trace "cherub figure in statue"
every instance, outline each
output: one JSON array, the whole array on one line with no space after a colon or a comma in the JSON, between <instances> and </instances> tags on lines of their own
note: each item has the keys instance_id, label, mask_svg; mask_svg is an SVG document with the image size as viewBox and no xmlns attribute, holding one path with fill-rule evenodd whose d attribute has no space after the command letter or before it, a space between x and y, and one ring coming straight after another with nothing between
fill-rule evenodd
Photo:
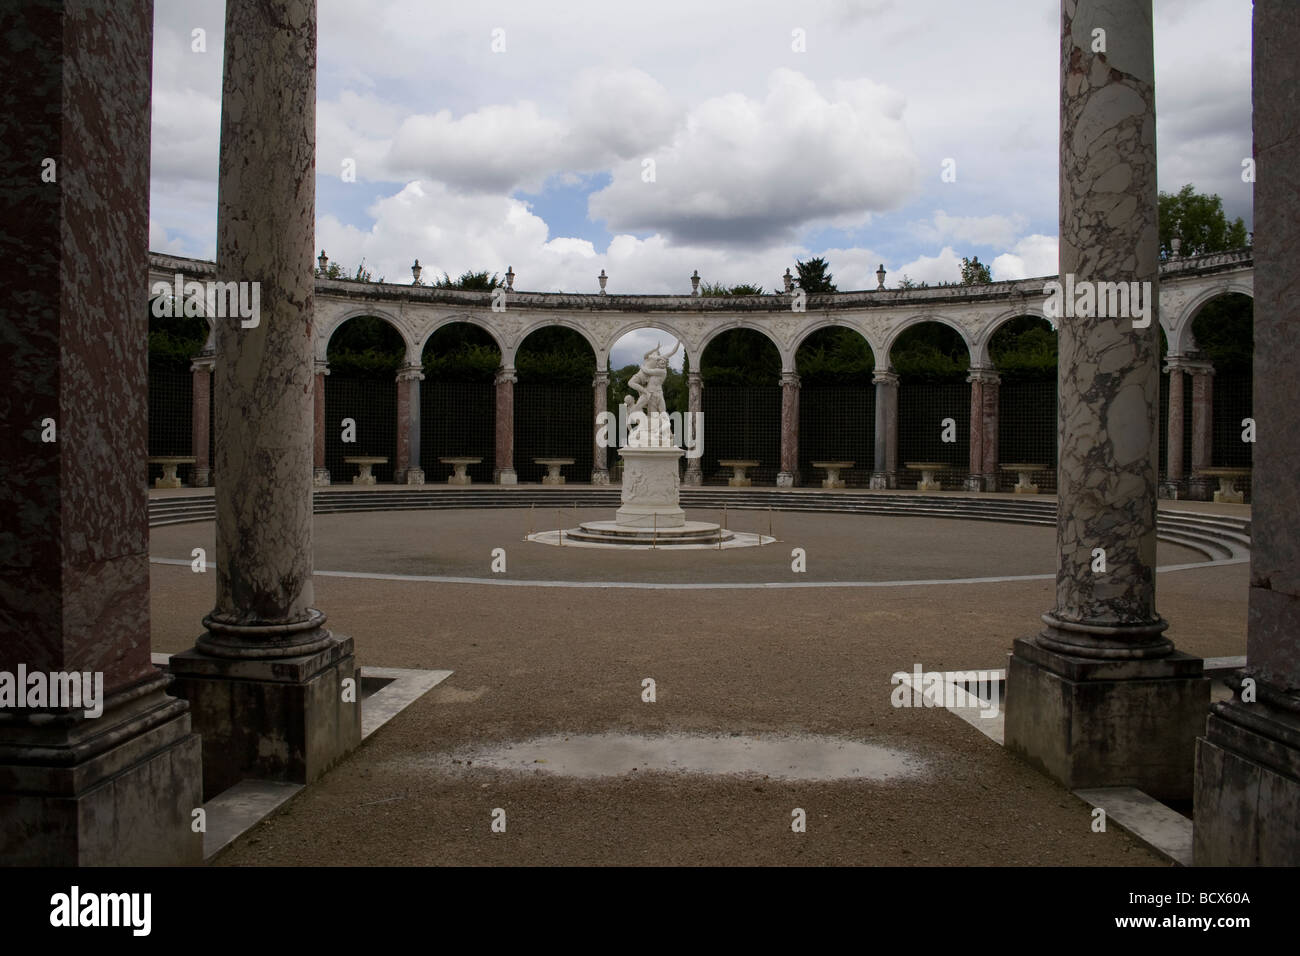
<instances>
[{"instance_id":1,"label":"cherub figure in statue","mask_svg":"<svg viewBox=\"0 0 1300 956\"><path fill-rule=\"evenodd\" d=\"M627 385L639 393L635 402L630 395L625 397L625 405L628 410L628 420L632 425L634 437L628 439L631 445L667 447L673 445L672 428L663 393L663 386L669 367L669 359L681 345L679 341L668 354L661 354L661 343L644 355L640 370L632 376ZM634 418L638 412L645 416L644 420Z\"/></svg>"}]
</instances>

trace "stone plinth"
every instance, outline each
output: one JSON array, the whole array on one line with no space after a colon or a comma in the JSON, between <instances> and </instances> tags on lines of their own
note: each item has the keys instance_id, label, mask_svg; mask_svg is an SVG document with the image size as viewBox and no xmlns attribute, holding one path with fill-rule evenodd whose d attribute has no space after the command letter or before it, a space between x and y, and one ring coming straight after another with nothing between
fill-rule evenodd
<instances>
[{"instance_id":1,"label":"stone plinth","mask_svg":"<svg viewBox=\"0 0 1300 956\"><path fill-rule=\"evenodd\" d=\"M453 465L453 475L448 477L447 483L451 485L468 485L472 484L472 477L467 474L467 467L472 464L478 464L482 462L482 457L446 457L438 459L441 463ZM516 484L514 480L506 481L502 479L501 484Z\"/></svg>"},{"instance_id":2,"label":"stone plinth","mask_svg":"<svg viewBox=\"0 0 1300 956\"><path fill-rule=\"evenodd\" d=\"M1192 794L1194 749L1209 706L1210 681L1203 676L1203 660L1180 652L1148 660L1087 658L1048 650L1032 639L1017 639L1010 661L1006 697L1005 738L1008 749L1070 789L1132 785L1159 799L1185 799Z\"/></svg>"},{"instance_id":3,"label":"stone plinth","mask_svg":"<svg viewBox=\"0 0 1300 956\"><path fill-rule=\"evenodd\" d=\"M749 468L755 468L759 466L760 462L756 460L719 460L720 466L733 468L733 475L727 483L732 487L750 487L753 481L745 474ZM791 487L793 482L788 482L784 487Z\"/></svg>"},{"instance_id":4,"label":"stone plinth","mask_svg":"<svg viewBox=\"0 0 1300 956\"><path fill-rule=\"evenodd\" d=\"M846 483L839 475L840 471L849 469L855 466L855 461L812 461L812 467L826 470L827 476L822 482L822 487L827 489L846 488Z\"/></svg>"},{"instance_id":5,"label":"stone plinth","mask_svg":"<svg viewBox=\"0 0 1300 956\"><path fill-rule=\"evenodd\" d=\"M618 525L639 528L666 528L679 527L685 525L685 514L679 503L679 460L685 452L679 447L624 447L619 451L624 463L622 483L622 505L615 514Z\"/></svg>"}]
</instances>

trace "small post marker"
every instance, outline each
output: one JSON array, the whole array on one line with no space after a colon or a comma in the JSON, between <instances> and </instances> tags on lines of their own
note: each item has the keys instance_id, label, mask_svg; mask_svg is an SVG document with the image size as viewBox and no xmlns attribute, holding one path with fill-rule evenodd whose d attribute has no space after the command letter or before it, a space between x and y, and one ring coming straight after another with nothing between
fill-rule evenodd
<instances>
[{"instance_id":1,"label":"small post marker","mask_svg":"<svg viewBox=\"0 0 1300 956\"><path fill-rule=\"evenodd\" d=\"M657 512L652 515L653 520L652 537L652 549L657 549Z\"/></svg>"},{"instance_id":2,"label":"small post marker","mask_svg":"<svg viewBox=\"0 0 1300 956\"><path fill-rule=\"evenodd\" d=\"M773 518L772 511L772 507L769 503L769 530L768 537L774 538L772 531L772 522Z\"/></svg>"},{"instance_id":3,"label":"small post marker","mask_svg":"<svg viewBox=\"0 0 1300 956\"><path fill-rule=\"evenodd\" d=\"M560 509L557 509L557 524L559 527L559 534L560 546L563 546L564 528L563 530L562 523L563 525Z\"/></svg>"},{"instance_id":4,"label":"small post marker","mask_svg":"<svg viewBox=\"0 0 1300 956\"><path fill-rule=\"evenodd\" d=\"M534 532L534 515L535 503L530 503L528 533L525 539L530 538Z\"/></svg>"}]
</instances>

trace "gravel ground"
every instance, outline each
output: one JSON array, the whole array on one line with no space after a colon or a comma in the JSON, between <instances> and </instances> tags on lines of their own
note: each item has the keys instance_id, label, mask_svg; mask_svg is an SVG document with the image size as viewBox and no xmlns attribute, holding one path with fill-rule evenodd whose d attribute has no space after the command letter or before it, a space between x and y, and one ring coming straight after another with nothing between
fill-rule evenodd
<instances>
[{"instance_id":1,"label":"gravel ground","mask_svg":"<svg viewBox=\"0 0 1300 956\"><path fill-rule=\"evenodd\" d=\"M1035 632L1054 595L1052 580L892 587L720 590L512 587L318 576L315 597L336 631L353 636L361 665L455 670L454 676L418 700L319 782L220 856L218 863L241 865L626 864L750 864L1163 865L1162 861L1117 829L1093 834L1089 807L944 710L892 708L889 677L896 670L1002 668L1014 638ZM1051 573L1053 529L984 523L844 516L775 516L781 547L722 552L621 554L521 543L527 518L511 510L318 516L317 568L487 577L491 548L507 548L510 578L577 581L886 580ZM919 776L889 781L794 782L769 778L632 772L615 777L580 779L488 769L469 762L478 748L546 735L606 732L781 736L819 733L893 748L926 765ZM1203 656L1245 654L1247 565L1161 573L1157 603L1179 648ZM213 578L181 566L153 565L153 649L172 653L190 647L213 600ZM211 523L154 529L154 556L188 559L192 547L213 548ZM808 575L790 573L789 550L795 541L809 553ZM1197 560L1185 549L1161 545L1161 565ZM807 833L791 832L792 809L807 813ZM656 680L657 702L640 699L646 676ZM506 833L490 829L495 808L506 811Z\"/></svg>"}]
</instances>

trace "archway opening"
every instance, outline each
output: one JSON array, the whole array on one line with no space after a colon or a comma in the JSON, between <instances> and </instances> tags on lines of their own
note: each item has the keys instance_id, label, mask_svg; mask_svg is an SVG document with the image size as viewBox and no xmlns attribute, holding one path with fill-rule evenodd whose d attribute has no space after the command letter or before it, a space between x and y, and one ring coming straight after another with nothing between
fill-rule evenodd
<instances>
[{"instance_id":1,"label":"archway opening","mask_svg":"<svg viewBox=\"0 0 1300 956\"><path fill-rule=\"evenodd\" d=\"M1210 362L1214 370L1211 386L1212 427L1211 462L1212 467L1250 468L1253 463L1253 443L1243 440L1243 420L1252 417L1253 371L1253 298L1241 293L1226 293L1210 299L1199 308L1190 325L1197 347L1194 357ZM1237 488L1249 494L1249 481L1238 481Z\"/></svg>"},{"instance_id":2,"label":"archway opening","mask_svg":"<svg viewBox=\"0 0 1300 956\"><path fill-rule=\"evenodd\" d=\"M170 308L155 308L156 296L150 299L148 325L148 456L190 457L193 453L193 375L190 364L201 352L209 336L209 324L203 316L155 315L155 311L174 311ZM193 485L193 465L181 465L176 473L186 485ZM163 475L163 465L149 464L148 479L151 488L155 479ZM208 460L212 461L212 429L209 429ZM211 376L208 376L209 404L211 409Z\"/></svg>"},{"instance_id":3,"label":"archway opening","mask_svg":"<svg viewBox=\"0 0 1300 956\"><path fill-rule=\"evenodd\" d=\"M900 377L898 401L898 463L901 470L909 462L941 463L946 466L935 473L945 489L962 487L969 473L970 385L965 381L970 362L968 347L958 331L940 322L926 321L910 327L899 335L890 350L890 364ZM903 475L900 485L910 486L912 473Z\"/></svg>"},{"instance_id":4,"label":"archway opening","mask_svg":"<svg viewBox=\"0 0 1300 956\"><path fill-rule=\"evenodd\" d=\"M875 387L872 381L876 358L866 339L853 328L829 327L813 331L800 344L796 352L796 368L800 378L799 468L805 484L815 482L822 473L811 464L815 461L853 461L855 466L839 474L848 486L868 486L874 465L875 408Z\"/></svg>"},{"instance_id":5,"label":"archway opening","mask_svg":"<svg viewBox=\"0 0 1300 956\"><path fill-rule=\"evenodd\" d=\"M532 331L520 344L515 359L518 380L514 388L514 468L520 482L540 482L548 467L536 463L535 458L573 458L575 464L565 467L564 473L588 482L592 473L595 417L593 384L596 368L595 351L578 331L560 326L547 326Z\"/></svg>"},{"instance_id":6,"label":"archway opening","mask_svg":"<svg viewBox=\"0 0 1300 956\"><path fill-rule=\"evenodd\" d=\"M1033 477L1041 491L1053 492L1057 489L1058 413L1057 375L1058 363L1058 335L1047 320L1036 316L1024 315L1011 318L999 327L989 340L988 350L990 359L999 376L998 413L998 462L1042 464L1045 468ZM998 468L997 485L999 491L1012 491L1018 480L1018 474Z\"/></svg>"},{"instance_id":7,"label":"archway opening","mask_svg":"<svg viewBox=\"0 0 1300 956\"><path fill-rule=\"evenodd\" d=\"M496 418L495 377L501 365L501 351L491 334L480 326L467 322L453 322L442 326L430 335L422 351L423 380L420 384L420 466L431 481L449 476L454 468L439 461L444 457L480 457L483 462L467 467L467 472L475 483L492 483L495 465L495 436Z\"/></svg>"},{"instance_id":8,"label":"archway opening","mask_svg":"<svg viewBox=\"0 0 1300 956\"><path fill-rule=\"evenodd\" d=\"M373 466L373 474L378 482L392 482L396 463L397 393L396 375L405 358L405 344L400 334L384 319L374 316L357 316L346 321L334 330L327 347L328 374L325 378L325 461L334 482L342 485L359 473L358 465L343 461L348 457L362 456L385 457L386 463Z\"/></svg>"},{"instance_id":9,"label":"archway opening","mask_svg":"<svg viewBox=\"0 0 1300 956\"><path fill-rule=\"evenodd\" d=\"M781 443L781 359L778 349L768 337L754 329L730 329L711 340L701 355L701 375L703 384L702 409L706 426L702 467L704 482L726 484L733 473L731 468L718 463L723 460L745 460L760 462L746 474L756 483L775 485L780 465Z\"/></svg>"}]
</instances>

